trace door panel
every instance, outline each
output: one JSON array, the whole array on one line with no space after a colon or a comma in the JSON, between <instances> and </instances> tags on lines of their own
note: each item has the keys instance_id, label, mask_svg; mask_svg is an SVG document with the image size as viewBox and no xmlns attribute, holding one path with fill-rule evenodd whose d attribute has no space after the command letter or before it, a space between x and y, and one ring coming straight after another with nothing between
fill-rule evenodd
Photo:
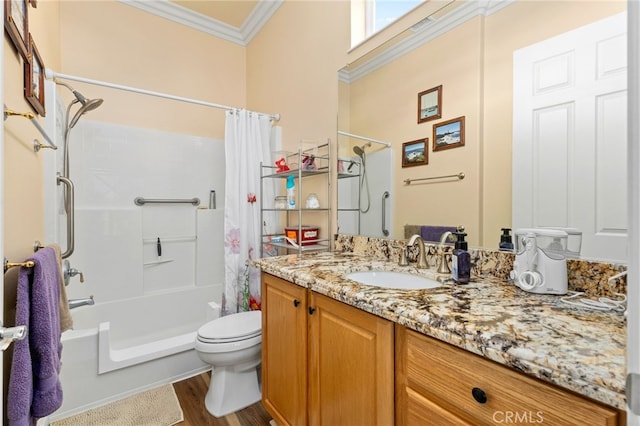
<instances>
[{"instance_id":1,"label":"door panel","mask_svg":"<svg viewBox=\"0 0 640 426\"><path fill-rule=\"evenodd\" d=\"M627 127L626 86L626 14L619 14L514 52L513 225L514 229L526 227L575 227L582 231L582 257L615 261L627 261L627 234L626 131Z\"/></svg>"}]
</instances>

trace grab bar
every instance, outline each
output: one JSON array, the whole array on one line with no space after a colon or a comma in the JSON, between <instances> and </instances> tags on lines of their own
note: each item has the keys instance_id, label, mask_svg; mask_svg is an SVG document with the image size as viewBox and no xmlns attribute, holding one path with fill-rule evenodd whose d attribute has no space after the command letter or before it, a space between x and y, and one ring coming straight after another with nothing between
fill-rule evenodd
<instances>
[{"instance_id":1,"label":"grab bar","mask_svg":"<svg viewBox=\"0 0 640 426\"><path fill-rule=\"evenodd\" d=\"M134 199L134 203L139 206L142 206L147 203L188 203L197 206L200 204L200 199L196 197L189 199L146 199L142 197L137 197Z\"/></svg>"},{"instance_id":2,"label":"grab bar","mask_svg":"<svg viewBox=\"0 0 640 426\"><path fill-rule=\"evenodd\" d=\"M465 178L465 173L461 172L457 174L439 176L423 178L411 179L406 179L405 178L404 183L408 185L412 183L412 182L419 181L438 179L450 178L455 177L461 180Z\"/></svg>"},{"instance_id":3,"label":"grab bar","mask_svg":"<svg viewBox=\"0 0 640 426\"><path fill-rule=\"evenodd\" d=\"M63 176L59 175L57 177L57 184L63 183L66 187L67 203L67 247L66 251L61 254L61 258L64 259L68 258L74 251L74 186L71 180Z\"/></svg>"},{"instance_id":4,"label":"grab bar","mask_svg":"<svg viewBox=\"0 0 640 426\"><path fill-rule=\"evenodd\" d=\"M390 197L388 196L390 195L388 191L385 191L382 196L382 232L384 236L388 236L389 234L389 230L385 228L386 220L386 207L385 200Z\"/></svg>"}]
</instances>

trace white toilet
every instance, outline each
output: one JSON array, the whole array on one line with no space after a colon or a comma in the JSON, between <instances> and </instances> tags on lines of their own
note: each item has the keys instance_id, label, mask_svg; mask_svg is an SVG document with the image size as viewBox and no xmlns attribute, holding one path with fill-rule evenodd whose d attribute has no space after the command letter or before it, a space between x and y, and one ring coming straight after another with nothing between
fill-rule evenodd
<instances>
[{"instance_id":1,"label":"white toilet","mask_svg":"<svg viewBox=\"0 0 640 426\"><path fill-rule=\"evenodd\" d=\"M261 311L249 311L228 315L211 321L200 327L197 333L195 349L201 360L212 365L212 374L209 388L205 398L205 405L208 411L215 417L221 417L244 408L259 401L261 397L261 393L258 375L258 367L261 361Z\"/></svg>"}]
</instances>

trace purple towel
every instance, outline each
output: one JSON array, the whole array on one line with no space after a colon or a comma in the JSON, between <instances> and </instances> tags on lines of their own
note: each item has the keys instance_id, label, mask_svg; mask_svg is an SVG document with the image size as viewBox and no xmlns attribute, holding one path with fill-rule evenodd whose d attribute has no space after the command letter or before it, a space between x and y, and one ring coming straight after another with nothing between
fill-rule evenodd
<instances>
[{"instance_id":1,"label":"purple towel","mask_svg":"<svg viewBox=\"0 0 640 426\"><path fill-rule=\"evenodd\" d=\"M448 231L451 232L456 232L458 227L440 226L420 226L420 234L424 241L439 242L441 238L442 234ZM448 244L451 241L447 241Z\"/></svg>"},{"instance_id":2,"label":"purple towel","mask_svg":"<svg viewBox=\"0 0 640 426\"><path fill-rule=\"evenodd\" d=\"M16 325L26 325L28 330L27 338L14 342L14 350L9 382L7 405L7 414L10 425L35 425L38 418L48 416L62 405L62 390L59 378L61 349L61 339L59 308L59 272L55 252L52 248L47 247L37 251L31 259L36 265L32 268L22 267L18 277L16 313Z\"/></svg>"}]
</instances>

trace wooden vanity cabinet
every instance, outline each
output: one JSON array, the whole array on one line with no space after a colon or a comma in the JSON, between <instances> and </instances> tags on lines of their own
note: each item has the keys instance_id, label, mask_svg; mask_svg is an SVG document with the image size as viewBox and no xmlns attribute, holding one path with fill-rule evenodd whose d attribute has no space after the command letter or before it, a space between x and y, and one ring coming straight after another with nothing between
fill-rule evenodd
<instances>
[{"instance_id":1,"label":"wooden vanity cabinet","mask_svg":"<svg viewBox=\"0 0 640 426\"><path fill-rule=\"evenodd\" d=\"M262 347L262 399L264 406L280 426L289 425L299 426L370 425L389 426L394 422L394 328L393 323L325 296L315 293L276 277L262 273L263 340Z\"/></svg>"},{"instance_id":2,"label":"wooden vanity cabinet","mask_svg":"<svg viewBox=\"0 0 640 426\"><path fill-rule=\"evenodd\" d=\"M396 425L481 425L538 423L557 426L566 425L622 425L621 412L614 409L517 372L474 354L400 326L396 324Z\"/></svg>"},{"instance_id":3,"label":"wooden vanity cabinet","mask_svg":"<svg viewBox=\"0 0 640 426\"><path fill-rule=\"evenodd\" d=\"M262 273L262 392L262 402L265 408L272 416L279 426L295 426L307 424L307 323L308 319L307 290L303 288L271 275Z\"/></svg>"}]
</instances>

